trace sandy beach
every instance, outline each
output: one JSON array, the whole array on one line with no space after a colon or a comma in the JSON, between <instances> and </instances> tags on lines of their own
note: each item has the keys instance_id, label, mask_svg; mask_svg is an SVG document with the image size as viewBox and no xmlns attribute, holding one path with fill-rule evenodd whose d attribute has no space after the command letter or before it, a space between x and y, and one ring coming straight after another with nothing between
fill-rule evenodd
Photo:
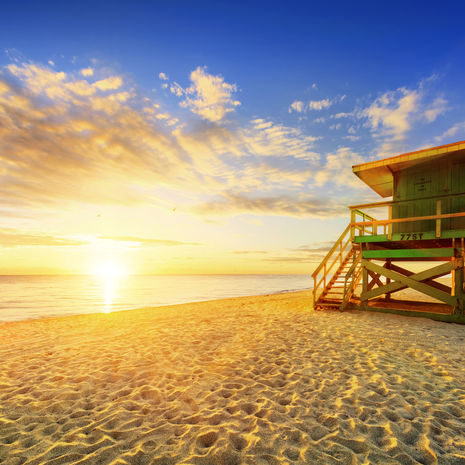
<instances>
[{"instance_id":1,"label":"sandy beach","mask_svg":"<svg viewBox=\"0 0 465 465\"><path fill-rule=\"evenodd\" d=\"M25 321L0 324L0 464L7 465L110 464L114 465L173 464L267 465L282 464L465 464L465 326L386 314L354 312L316 312L311 308L311 292L293 293L231 299L141 310Z\"/></svg>"}]
</instances>

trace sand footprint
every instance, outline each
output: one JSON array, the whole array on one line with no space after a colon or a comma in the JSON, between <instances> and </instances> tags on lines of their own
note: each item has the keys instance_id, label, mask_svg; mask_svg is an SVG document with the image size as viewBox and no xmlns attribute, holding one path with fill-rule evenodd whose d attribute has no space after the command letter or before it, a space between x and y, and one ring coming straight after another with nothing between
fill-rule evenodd
<instances>
[{"instance_id":1,"label":"sand footprint","mask_svg":"<svg viewBox=\"0 0 465 465\"><path fill-rule=\"evenodd\" d=\"M240 451L244 450L248 445L248 441L241 435L236 433L230 433L229 435L229 439L231 444L235 450Z\"/></svg>"},{"instance_id":2,"label":"sand footprint","mask_svg":"<svg viewBox=\"0 0 465 465\"><path fill-rule=\"evenodd\" d=\"M209 448L213 446L216 442L218 438L218 433L215 431L209 431L204 433L197 436L197 444L202 448Z\"/></svg>"},{"instance_id":3,"label":"sand footprint","mask_svg":"<svg viewBox=\"0 0 465 465\"><path fill-rule=\"evenodd\" d=\"M246 403L241 403L239 404L239 408L244 411L247 415L252 415L256 412L258 408L254 403L250 402L244 402Z\"/></svg>"}]
</instances>

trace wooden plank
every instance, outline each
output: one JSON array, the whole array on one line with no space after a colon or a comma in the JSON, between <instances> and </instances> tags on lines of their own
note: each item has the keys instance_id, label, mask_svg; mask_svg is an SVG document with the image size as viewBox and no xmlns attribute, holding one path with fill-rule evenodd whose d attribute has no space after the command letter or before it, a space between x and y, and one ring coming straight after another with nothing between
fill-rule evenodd
<instances>
[{"instance_id":1,"label":"wooden plank","mask_svg":"<svg viewBox=\"0 0 465 465\"><path fill-rule=\"evenodd\" d=\"M355 236L354 239L354 243L361 243L380 242L384 242L388 241L387 236L388 238L387 234L382 234L384 235L370 236Z\"/></svg>"},{"instance_id":2,"label":"wooden plank","mask_svg":"<svg viewBox=\"0 0 465 465\"><path fill-rule=\"evenodd\" d=\"M438 273L445 274L447 268L450 270L454 268L454 264L450 262L440 265L408 277L402 274L375 264L367 260L362 260L362 265L368 270L376 272L381 275L388 277L397 282L369 291L361 294L361 299L365 301L369 299L395 290L398 284L405 285L422 293L453 306L456 307L456 298L440 290L434 288L420 281L430 278Z\"/></svg>"},{"instance_id":3,"label":"wooden plank","mask_svg":"<svg viewBox=\"0 0 465 465\"><path fill-rule=\"evenodd\" d=\"M387 313L413 317L420 317L427 318L438 321L451 322L465 324L465 316L461 315L449 314L434 313L417 311L404 310L392 308L376 307L372 307L370 306L363 310L365 310L382 313ZM359 308L355 305L351 305L350 308L357 309Z\"/></svg>"},{"instance_id":4,"label":"wooden plank","mask_svg":"<svg viewBox=\"0 0 465 465\"><path fill-rule=\"evenodd\" d=\"M431 257L455 257L455 248L426 248L424 249L396 249L374 250L365 250L361 253L363 258L402 258Z\"/></svg>"}]
</instances>

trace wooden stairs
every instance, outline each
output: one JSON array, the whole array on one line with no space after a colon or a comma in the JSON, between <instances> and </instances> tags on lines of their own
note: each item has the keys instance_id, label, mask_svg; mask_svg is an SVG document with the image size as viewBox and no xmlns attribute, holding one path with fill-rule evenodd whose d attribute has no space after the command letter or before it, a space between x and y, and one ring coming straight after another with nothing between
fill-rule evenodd
<instances>
[{"instance_id":1,"label":"wooden stairs","mask_svg":"<svg viewBox=\"0 0 465 465\"><path fill-rule=\"evenodd\" d=\"M313 296L315 309L337 309L342 311L351 300L362 276L361 257L361 249L359 244L353 243L350 234L350 224L330 250L322 262L312 275L314 282Z\"/></svg>"}]
</instances>

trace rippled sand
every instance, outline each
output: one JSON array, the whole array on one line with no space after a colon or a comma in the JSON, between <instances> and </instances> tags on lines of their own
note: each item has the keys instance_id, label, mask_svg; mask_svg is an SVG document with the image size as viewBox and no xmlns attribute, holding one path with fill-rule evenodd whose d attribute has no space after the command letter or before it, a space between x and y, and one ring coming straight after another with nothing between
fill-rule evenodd
<instances>
[{"instance_id":1,"label":"rippled sand","mask_svg":"<svg viewBox=\"0 0 465 465\"><path fill-rule=\"evenodd\" d=\"M0 324L0 464L252 464L465 464L465 326L385 314L354 312L313 312L309 291L279 295L251 297L125 312Z\"/></svg>"}]
</instances>

